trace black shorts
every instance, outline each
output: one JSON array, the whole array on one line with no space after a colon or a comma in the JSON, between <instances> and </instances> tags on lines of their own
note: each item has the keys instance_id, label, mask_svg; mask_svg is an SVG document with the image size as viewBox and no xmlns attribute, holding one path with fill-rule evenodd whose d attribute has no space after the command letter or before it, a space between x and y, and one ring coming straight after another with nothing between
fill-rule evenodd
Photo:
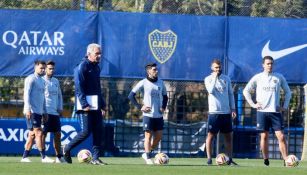
<instances>
[{"instance_id":1,"label":"black shorts","mask_svg":"<svg viewBox=\"0 0 307 175\"><path fill-rule=\"evenodd\" d=\"M228 133L232 132L232 119L231 114L209 114L208 119L208 126L207 128L209 133L217 134L219 132L224 133Z\"/></svg>"},{"instance_id":2,"label":"black shorts","mask_svg":"<svg viewBox=\"0 0 307 175\"><path fill-rule=\"evenodd\" d=\"M34 113L32 113L30 117L30 119L28 119L26 118L27 129L31 131L34 129L32 128L41 128L42 120L42 115Z\"/></svg>"},{"instance_id":3,"label":"black shorts","mask_svg":"<svg viewBox=\"0 0 307 175\"><path fill-rule=\"evenodd\" d=\"M59 132L61 131L61 127L60 118L58 115L54 115L48 114L48 119L44 125L43 131L44 133L51 132Z\"/></svg>"},{"instance_id":4,"label":"black shorts","mask_svg":"<svg viewBox=\"0 0 307 175\"><path fill-rule=\"evenodd\" d=\"M143 130L146 131L154 131L163 130L164 120L163 122L163 117L155 118L144 116L143 119Z\"/></svg>"},{"instance_id":5,"label":"black shorts","mask_svg":"<svg viewBox=\"0 0 307 175\"><path fill-rule=\"evenodd\" d=\"M271 127L274 131L279 131L283 130L284 126L283 125L283 118L281 114L282 113L272 112L257 112L257 127L256 127L258 131L269 131Z\"/></svg>"}]
</instances>

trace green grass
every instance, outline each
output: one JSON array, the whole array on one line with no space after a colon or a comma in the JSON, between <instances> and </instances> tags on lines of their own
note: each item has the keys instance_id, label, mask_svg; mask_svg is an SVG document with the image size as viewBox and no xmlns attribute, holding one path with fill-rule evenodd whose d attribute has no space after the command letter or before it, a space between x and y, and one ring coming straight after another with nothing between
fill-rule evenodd
<instances>
[{"instance_id":1,"label":"green grass","mask_svg":"<svg viewBox=\"0 0 307 175\"><path fill-rule=\"evenodd\" d=\"M141 158L104 158L102 159L110 165L103 166L92 165L84 164L78 164L75 158L73 164L41 164L39 157L31 157L32 163L20 163L20 157L0 157L0 175L35 175L39 174L44 175L114 175L204 175L208 174L211 175L226 175L230 174L241 175L275 175L286 174L297 175L306 174L307 170L307 162L300 162L300 166L293 168L289 168L283 167L283 163L282 160L270 160L270 167L265 167L262 160L258 159L235 159L240 166L236 167L226 166L206 166L205 164L206 158L171 158L169 164L165 166L146 166Z\"/></svg>"}]
</instances>

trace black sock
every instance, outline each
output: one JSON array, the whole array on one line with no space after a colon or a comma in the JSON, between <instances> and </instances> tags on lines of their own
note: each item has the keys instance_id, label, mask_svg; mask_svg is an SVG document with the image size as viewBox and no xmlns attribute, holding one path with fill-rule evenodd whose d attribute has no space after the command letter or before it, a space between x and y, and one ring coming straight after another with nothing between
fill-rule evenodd
<instances>
[{"instance_id":1,"label":"black sock","mask_svg":"<svg viewBox=\"0 0 307 175\"><path fill-rule=\"evenodd\" d=\"M151 152L147 153L146 154L147 159L150 159L151 158L150 153Z\"/></svg>"},{"instance_id":2,"label":"black sock","mask_svg":"<svg viewBox=\"0 0 307 175\"><path fill-rule=\"evenodd\" d=\"M29 156L30 150L24 150L23 157L21 158L25 158Z\"/></svg>"},{"instance_id":3,"label":"black sock","mask_svg":"<svg viewBox=\"0 0 307 175\"><path fill-rule=\"evenodd\" d=\"M62 154L58 154L58 155L55 156L60 159L63 155Z\"/></svg>"},{"instance_id":4,"label":"black sock","mask_svg":"<svg viewBox=\"0 0 307 175\"><path fill-rule=\"evenodd\" d=\"M45 153L45 149L42 149L40 152L42 159L44 159L46 155Z\"/></svg>"},{"instance_id":5,"label":"black sock","mask_svg":"<svg viewBox=\"0 0 307 175\"><path fill-rule=\"evenodd\" d=\"M270 162L269 164L269 159L264 159L264 164L267 166L269 166Z\"/></svg>"}]
</instances>

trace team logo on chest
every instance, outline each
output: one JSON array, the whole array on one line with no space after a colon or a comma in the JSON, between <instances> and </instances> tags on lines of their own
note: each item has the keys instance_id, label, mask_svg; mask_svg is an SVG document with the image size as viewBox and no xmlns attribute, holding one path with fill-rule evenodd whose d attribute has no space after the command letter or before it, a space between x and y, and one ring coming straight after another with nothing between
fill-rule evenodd
<instances>
[{"instance_id":1,"label":"team logo on chest","mask_svg":"<svg viewBox=\"0 0 307 175\"><path fill-rule=\"evenodd\" d=\"M162 64L166 62L166 61L170 59L176 48L177 42L177 36L173 31L169 30L163 32L156 29L148 35L148 38L150 49L155 59L158 61Z\"/></svg>"}]
</instances>

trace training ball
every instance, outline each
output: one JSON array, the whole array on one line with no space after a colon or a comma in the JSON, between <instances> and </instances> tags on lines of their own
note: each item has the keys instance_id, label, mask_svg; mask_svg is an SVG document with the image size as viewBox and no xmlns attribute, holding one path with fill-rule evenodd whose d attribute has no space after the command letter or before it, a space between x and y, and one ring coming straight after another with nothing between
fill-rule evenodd
<instances>
[{"instance_id":1,"label":"training ball","mask_svg":"<svg viewBox=\"0 0 307 175\"><path fill-rule=\"evenodd\" d=\"M228 165L229 159L229 158L226 154L222 153L221 153L217 155L216 160L215 160L217 165L221 166L224 165Z\"/></svg>"},{"instance_id":2,"label":"training ball","mask_svg":"<svg viewBox=\"0 0 307 175\"><path fill-rule=\"evenodd\" d=\"M92 155L90 151L86 149L83 149L79 151L77 156L79 163L90 163L90 162L92 159Z\"/></svg>"},{"instance_id":3,"label":"training ball","mask_svg":"<svg viewBox=\"0 0 307 175\"><path fill-rule=\"evenodd\" d=\"M169 162L169 157L164 153L159 153L157 154L156 154L154 159L154 163L160 165L168 164Z\"/></svg>"},{"instance_id":4,"label":"training ball","mask_svg":"<svg viewBox=\"0 0 307 175\"><path fill-rule=\"evenodd\" d=\"M299 159L294 155L288 155L285 161L286 168L287 167L295 167L299 165Z\"/></svg>"}]
</instances>

